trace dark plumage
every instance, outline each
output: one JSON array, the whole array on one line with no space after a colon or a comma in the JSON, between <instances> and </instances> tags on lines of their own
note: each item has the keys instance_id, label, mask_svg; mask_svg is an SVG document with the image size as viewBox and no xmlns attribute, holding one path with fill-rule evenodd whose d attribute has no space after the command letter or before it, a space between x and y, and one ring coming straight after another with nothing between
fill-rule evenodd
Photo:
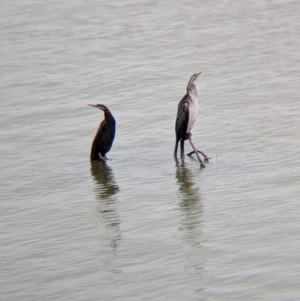
<instances>
[{"instance_id":1,"label":"dark plumage","mask_svg":"<svg viewBox=\"0 0 300 301\"><path fill-rule=\"evenodd\" d=\"M181 152L181 157L185 156L184 155L184 140L188 139L187 132L188 123L189 119L189 102L188 104L189 97L187 93L181 100L178 105L178 109L177 114L175 126L176 140L174 155L176 158L177 154L178 144L180 140L180 144Z\"/></svg>"},{"instance_id":2,"label":"dark plumage","mask_svg":"<svg viewBox=\"0 0 300 301\"><path fill-rule=\"evenodd\" d=\"M201 72L192 75L188 83L187 88L187 92L184 96L180 101L178 105L177 115L176 120L175 127L176 137L176 141L174 153L174 157L177 157L177 153L179 141L180 141L181 157L182 159L184 156L184 141L188 139L194 151L188 154L189 156L195 152L198 159L200 163L201 167L206 167L205 166L198 154L198 152L202 154L207 162L209 158L202 152L197 150L196 149L192 141L192 136L191 131L193 127L198 116L199 107L198 106L198 99L199 91L197 86L194 82L201 73Z\"/></svg>"},{"instance_id":3,"label":"dark plumage","mask_svg":"<svg viewBox=\"0 0 300 301\"><path fill-rule=\"evenodd\" d=\"M116 127L116 123L114 118L110 111L106 106L102 104L98 104L94 105L92 104L88 104L91 106L98 108L103 111L104 111L104 119L100 124L97 132L94 138L91 149L90 158L92 160L108 160L107 156L106 158L106 153L108 153L112 146L114 140Z\"/></svg>"}]
</instances>

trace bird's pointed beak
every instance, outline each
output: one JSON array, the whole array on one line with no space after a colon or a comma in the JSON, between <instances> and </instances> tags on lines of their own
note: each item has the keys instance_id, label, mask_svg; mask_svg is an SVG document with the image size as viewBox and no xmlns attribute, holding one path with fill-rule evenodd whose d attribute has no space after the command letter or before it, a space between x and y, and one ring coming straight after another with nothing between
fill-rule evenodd
<instances>
[{"instance_id":1,"label":"bird's pointed beak","mask_svg":"<svg viewBox=\"0 0 300 301\"><path fill-rule=\"evenodd\" d=\"M92 104L88 104L88 105L93 107L97 107L97 105Z\"/></svg>"},{"instance_id":2,"label":"bird's pointed beak","mask_svg":"<svg viewBox=\"0 0 300 301\"><path fill-rule=\"evenodd\" d=\"M194 73L191 77L189 81L187 86L189 87L198 77L202 72L201 70L199 73Z\"/></svg>"},{"instance_id":3,"label":"bird's pointed beak","mask_svg":"<svg viewBox=\"0 0 300 301\"><path fill-rule=\"evenodd\" d=\"M201 71L197 74L196 78L203 72Z\"/></svg>"}]
</instances>

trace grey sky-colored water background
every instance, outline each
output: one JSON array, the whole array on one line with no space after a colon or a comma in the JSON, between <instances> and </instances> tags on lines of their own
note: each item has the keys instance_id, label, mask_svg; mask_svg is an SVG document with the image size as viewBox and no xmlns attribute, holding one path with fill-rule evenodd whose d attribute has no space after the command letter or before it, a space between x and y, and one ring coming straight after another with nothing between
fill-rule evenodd
<instances>
[{"instance_id":1,"label":"grey sky-colored water background","mask_svg":"<svg viewBox=\"0 0 300 301\"><path fill-rule=\"evenodd\" d=\"M0 153L0 223L0 300L206 300L210 301L237 300L300 300L300 136L299 132L300 42L300 4L296 1L66 1L13 1L1 1L0 22ZM197 81L200 91L200 114L193 131L193 138L197 147L213 158L202 171L197 161L191 158L175 161L173 155L175 140L174 124L178 102L184 93L191 74L202 71ZM90 143L103 116L101 111L88 106L87 103L103 103L109 107L117 121L117 133L108 164L89 164Z\"/></svg>"}]
</instances>

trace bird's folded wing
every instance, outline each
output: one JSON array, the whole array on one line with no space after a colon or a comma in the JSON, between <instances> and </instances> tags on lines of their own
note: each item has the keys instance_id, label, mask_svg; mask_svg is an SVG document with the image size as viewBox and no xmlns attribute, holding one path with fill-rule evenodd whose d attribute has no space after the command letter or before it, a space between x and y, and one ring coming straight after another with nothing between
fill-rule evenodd
<instances>
[{"instance_id":1,"label":"bird's folded wing","mask_svg":"<svg viewBox=\"0 0 300 301\"><path fill-rule=\"evenodd\" d=\"M179 103L178 108L177 116L176 121L176 128L175 126L176 131L180 136L184 137L185 133L186 133L189 119L189 107L188 102L184 101Z\"/></svg>"}]
</instances>

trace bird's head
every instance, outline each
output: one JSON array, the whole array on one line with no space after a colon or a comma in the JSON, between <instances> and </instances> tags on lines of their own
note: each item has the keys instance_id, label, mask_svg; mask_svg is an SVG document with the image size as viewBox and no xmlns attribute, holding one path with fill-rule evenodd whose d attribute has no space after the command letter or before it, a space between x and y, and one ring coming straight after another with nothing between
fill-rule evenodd
<instances>
[{"instance_id":1,"label":"bird's head","mask_svg":"<svg viewBox=\"0 0 300 301\"><path fill-rule=\"evenodd\" d=\"M199 91L197 85L193 83L202 72L201 70L201 72L193 74L190 79L187 86L187 92L196 96L197 98L198 96Z\"/></svg>"},{"instance_id":2,"label":"bird's head","mask_svg":"<svg viewBox=\"0 0 300 301\"><path fill-rule=\"evenodd\" d=\"M99 109L105 112L106 111L108 111L108 109L105 105L101 104L88 104L88 105Z\"/></svg>"},{"instance_id":3,"label":"bird's head","mask_svg":"<svg viewBox=\"0 0 300 301\"><path fill-rule=\"evenodd\" d=\"M202 72L201 70L201 72L193 74L190 79L189 84L194 82L197 78Z\"/></svg>"}]
</instances>

